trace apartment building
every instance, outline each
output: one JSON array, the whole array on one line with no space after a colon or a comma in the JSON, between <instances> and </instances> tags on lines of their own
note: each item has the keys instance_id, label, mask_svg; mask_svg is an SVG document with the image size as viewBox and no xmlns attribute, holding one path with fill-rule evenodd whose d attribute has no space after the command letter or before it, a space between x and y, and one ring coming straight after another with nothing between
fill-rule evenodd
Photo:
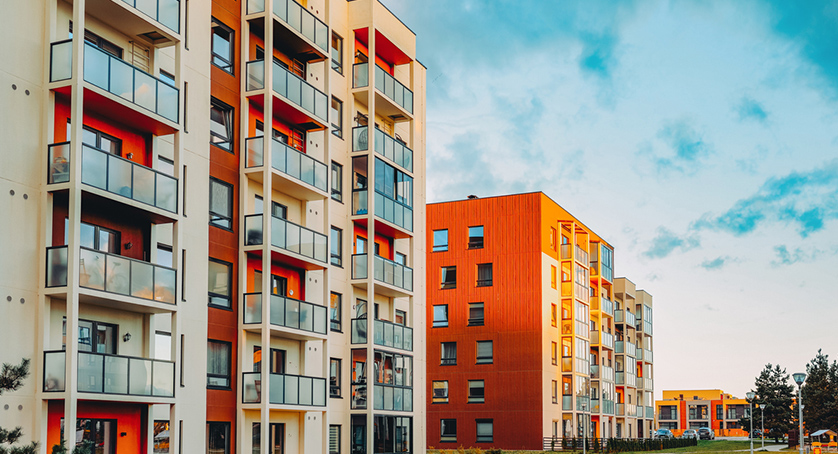
<instances>
[{"instance_id":1,"label":"apartment building","mask_svg":"<svg viewBox=\"0 0 838 454\"><path fill-rule=\"evenodd\" d=\"M424 262L425 196L425 69L416 59L416 35L378 0L212 0L42 0L7 5L8 41L20 43L1 70L6 140L0 168L4 212L0 290L6 296L0 319L5 344L0 361L32 360L31 373L21 390L1 396L0 427L18 426L47 453L63 441L68 448L89 439L104 453L164 452L365 453L424 451L424 402L413 395L414 386L424 387L424 278L412 272Z\"/></svg>"},{"instance_id":2,"label":"apartment building","mask_svg":"<svg viewBox=\"0 0 838 454\"><path fill-rule=\"evenodd\" d=\"M663 400L656 400L658 428L672 430L674 434L679 435L685 430L706 427L712 428L717 436L748 436L748 427L740 427L740 419L750 415L749 405L746 399L737 398L719 389L707 389L703 390L664 390L662 394Z\"/></svg>"},{"instance_id":3,"label":"apartment building","mask_svg":"<svg viewBox=\"0 0 838 454\"><path fill-rule=\"evenodd\" d=\"M651 294L635 291L634 285L624 278L614 278L614 248L608 242L541 192L428 204L427 239L430 246L427 263L428 303L427 444L436 447L474 446L513 449L539 449L552 438L589 436L634 438L648 436L646 403L652 393ZM643 344L649 352L645 363L636 355ZM637 330L649 337L648 344L638 343ZM650 308L647 314L635 316L641 304ZM637 374L648 380L638 385ZM648 323L637 327L637 319Z\"/></svg>"}]
</instances>

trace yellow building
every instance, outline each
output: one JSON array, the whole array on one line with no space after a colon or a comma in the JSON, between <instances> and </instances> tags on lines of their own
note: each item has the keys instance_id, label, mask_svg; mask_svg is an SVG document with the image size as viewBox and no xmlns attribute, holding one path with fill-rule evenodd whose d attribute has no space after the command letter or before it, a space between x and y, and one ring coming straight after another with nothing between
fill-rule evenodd
<instances>
[{"instance_id":1,"label":"yellow building","mask_svg":"<svg viewBox=\"0 0 838 454\"><path fill-rule=\"evenodd\" d=\"M675 435L680 435L684 430L705 427L711 427L717 436L748 436L748 428L741 428L739 424L740 418L750 416L749 403L744 399L739 399L719 389L707 390L665 390L662 395L663 400L656 400L658 429L671 429Z\"/></svg>"}]
</instances>

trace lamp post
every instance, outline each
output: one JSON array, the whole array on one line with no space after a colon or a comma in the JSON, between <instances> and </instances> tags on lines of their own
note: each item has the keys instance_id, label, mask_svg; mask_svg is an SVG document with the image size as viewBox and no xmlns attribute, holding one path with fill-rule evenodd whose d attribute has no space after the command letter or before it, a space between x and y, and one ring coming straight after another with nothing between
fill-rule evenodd
<instances>
[{"instance_id":1,"label":"lamp post","mask_svg":"<svg viewBox=\"0 0 838 454\"><path fill-rule=\"evenodd\" d=\"M764 430L764 414L765 408L769 405L762 402L759 406L759 407L761 411L761 449L764 450L764 439L765 435Z\"/></svg>"},{"instance_id":2,"label":"lamp post","mask_svg":"<svg viewBox=\"0 0 838 454\"><path fill-rule=\"evenodd\" d=\"M802 454L804 453L803 437L803 413L802 390L802 386L805 381L806 377L806 373L794 373L793 376L794 381L798 384L798 396L799 418L799 453Z\"/></svg>"},{"instance_id":3,"label":"lamp post","mask_svg":"<svg viewBox=\"0 0 838 454\"><path fill-rule=\"evenodd\" d=\"M746 396L749 402L750 415L750 428L749 432L750 448L750 453L753 454L753 400L755 396L755 392L746 392Z\"/></svg>"}]
</instances>

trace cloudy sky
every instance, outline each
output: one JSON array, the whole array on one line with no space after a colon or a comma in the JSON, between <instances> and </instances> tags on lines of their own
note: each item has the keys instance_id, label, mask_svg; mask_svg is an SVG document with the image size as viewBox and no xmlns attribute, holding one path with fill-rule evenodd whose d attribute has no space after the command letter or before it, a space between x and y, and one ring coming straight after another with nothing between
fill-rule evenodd
<instances>
[{"instance_id":1,"label":"cloudy sky","mask_svg":"<svg viewBox=\"0 0 838 454\"><path fill-rule=\"evenodd\" d=\"M838 272L838 30L838 3L825 1L729 2L656 1L634 2L483 0L385 0L386 5L417 33L419 60L427 66L428 202L542 190L615 246L616 275L628 277L655 297L656 396L664 389L719 388L742 397L766 363L781 364L789 373L802 370L819 349L838 358L838 307L834 290Z\"/></svg>"}]
</instances>

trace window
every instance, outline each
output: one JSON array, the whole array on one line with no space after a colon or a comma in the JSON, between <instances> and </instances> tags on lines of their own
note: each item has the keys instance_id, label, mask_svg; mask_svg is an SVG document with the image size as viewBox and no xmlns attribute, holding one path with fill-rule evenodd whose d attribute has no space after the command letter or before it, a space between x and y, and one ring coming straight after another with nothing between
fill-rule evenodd
<instances>
[{"instance_id":1,"label":"window","mask_svg":"<svg viewBox=\"0 0 838 454\"><path fill-rule=\"evenodd\" d=\"M493 286L493 266L492 262L487 264L477 264L477 287L488 286Z\"/></svg>"},{"instance_id":2,"label":"window","mask_svg":"<svg viewBox=\"0 0 838 454\"><path fill-rule=\"evenodd\" d=\"M433 252L439 252L448 250L448 232L447 228L442 230L433 230Z\"/></svg>"},{"instance_id":3,"label":"window","mask_svg":"<svg viewBox=\"0 0 838 454\"><path fill-rule=\"evenodd\" d=\"M557 325L557 308L556 304L551 304L551 325L554 327L558 326Z\"/></svg>"},{"instance_id":4,"label":"window","mask_svg":"<svg viewBox=\"0 0 838 454\"><path fill-rule=\"evenodd\" d=\"M169 421L161 420L155 420L153 427L153 451L155 454L162 453L167 454L171 452L169 448L170 442L169 428L170 426Z\"/></svg>"},{"instance_id":5,"label":"window","mask_svg":"<svg viewBox=\"0 0 838 454\"><path fill-rule=\"evenodd\" d=\"M473 226L468 229L469 234L468 249L476 249L483 248L484 244L484 230L483 226Z\"/></svg>"},{"instance_id":6,"label":"window","mask_svg":"<svg viewBox=\"0 0 838 454\"><path fill-rule=\"evenodd\" d=\"M432 327L448 327L448 305L433 305L434 315Z\"/></svg>"},{"instance_id":7,"label":"window","mask_svg":"<svg viewBox=\"0 0 838 454\"><path fill-rule=\"evenodd\" d=\"M342 166L336 162L332 161L331 166L331 195L332 199L342 203Z\"/></svg>"},{"instance_id":8,"label":"window","mask_svg":"<svg viewBox=\"0 0 838 454\"><path fill-rule=\"evenodd\" d=\"M167 71L161 70L159 72L159 79L167 83L173 87L176 87L175 76Z\"/></svg>"},{"instance_id":9,"label":"window","mask_svg":"<svg viewBox=\"0 0 838 454\"><path fill-rule=\"evenodd\" d=\"M212 97L211 103L210 122L210 129L211 135L210 140L212 144L232 153L233 127L233 108L230 106Z\"/></svg>"},{"instance_id":10,"label":"window","mask_svg":"<svg viewBox=\"0 0 838 454\"><path fill-rule=\"evenodd\" d=\"M121 247L120 232L95 225L82 222L80 224L80 245L86 248L113 254L120 254ZM64 235L66 245L69 233L69 219L65 217Z\"/></svg>"},{"instance_id":11,"label":"window","mask_svg":"<svg viewBox=\"0 0 838 454\"><path fill-rule=\"evenodd\" d=\"M231 422L207 422L207 438L206 442L207 450L207 454L229 454L230 450L230 441L229 439Z\"/></svg>"},{"instance_id":12,"label":"window","mask_svg":"<svg viewBox=\"0 0 838 454\"><path fill-rule=\"evenodd\" d=\"M171 346L172 344L171 333L160 331L155 331L155 351L154 358L159 360L163 360L170 361L172 356L171 353Z\"/></svg>"},{"instance_id":13,"label":"window","mask_svg":"<svg viewBox=\"0 0 838 454\"><path fill-rule=\"evenodd\" d=\"M232 230L233 191L233 185L214 178L210 176L209 212L210 216L210 224L225 229Z\"/></svg>"},{"instance_id":14,"label":"window","mask_svg":"<svg viewBox=\"0 0 838 454\"><path fill-rule=\"evenodd\" d=\"M207 382L208 388L213 388L230 389L231 344L223 341L208 340L207 349Z\"/></svg>"},{"instance_id":15,"label":"window","mask_svg":"<svg viewBox=\"0 0 838 454\"><path fill-rule=\"evenodd\" d=\"M441 289L452 289L456 288L456 266L450 266L446 267L441 267Z\"/></svg>"},{"instance_id":16,"label":"window","mask_svg":"<svg viewBox=\"0 0 838 454\"><path fill-rule=\"evenodd\" d=\"M331 265L342 266L342 230L335 227L331 227L331 247L330 251L331 257Z\"/></svg>"},{"instance_id":17,"label":"window","mask_svg":"<svg viewBox=\"0 0 838 454\"><path fill-rule=\"evenodd\" d=\"M341 398L341 359L331 358L330 361L330 397Z\"/></svg>"},{"instance_id":18,"label":"window","mask_svg":"<svg viewBox=\"0 0 838 454\"><path fill-rule=\"evenodd\" d=\"M468 380L468 403L485 403L484 392L484 380Z\"/></svg>"},{"instance_id":19,"label":"window","mask_svg":"<svg viewBox=\"0 0 838 454\"><path fill-rule=\"evenodd\" d=\"M476 364L493 364L493 341L476 341Z\"/></svg>"},{"instance_id":20,"label":"window","mask_svg":"<svg viewBox=\"0 0 838 454\"><path fill-rule=\"evenodd\" d=\"M216 19L212 17L212 44L212 64L229 73L233 73L233 63L234 31Z\"/></svg>"},{"instance_id":21,"label":"window","mask_svg":"<svg viewBox=\"0 0 838 454\"><path fill-rule=\"evenodd\" d=\"M556 228L552 227L550 229L550 248L555 251L557 247L557 242L556 240L557 236L557 232Z\"/></svg>"},{"instance_id":22,"label":"window","mask_svg":"<svg viewBox=\"0 0 838 454\"><path fill-rule=\"evenodd\" d=\"M484 326L484 303L480 303L469 303L469 313L468 326Z\"/></svg>"},{"instance_id":23,"label":"window","mask_svg":"<svg viewBox=\"0 0 838 454\"><path fill-rule=\"evenodd\" d=\"M233 264L212 258L209 258L208 293L208 302L210 306L228 309L232 309L232 300L231 296L232 280L232 265Z\"/></svg>"},{"instance_id":24,"label":"window","mask_svg":"<svg viewBox=\"0 0 838 454\"><path fill-rule=\"evenodd\" d=\"M551 265L551 273L550 277L551 281L551 286L553 289L557 289L557 269L555 266Z\"/></svg>"},{"instance_id":25,"label":"window","mask_svg":"<svg viewBox=\"0 0 838 454\"><path fill-rule=\"evenodd\" d=\"M117 341L118 325L94 321L79 319L78 326L78 350L85 352L92 352L108 354L117 354ZM66 349L66 318L64 316L62 330L62 349Z\"/></svg>"},{"instance_id":26,"label":"window","mask_svg":"<svg viewBox=\"0 0 838 454\"><path fill-rule=\"evenodd\" d=\"M173 263L173 252L171 246L158 243L157 246L157 253L156 264L164 266L171 268Z\"/></svg>"},{"instance_id":27,"label":"window","mask_svg":"<svg viewBox=\"0 0 838 454\"><path fill-rule=\"evenodd\" d=\"M406 255L398 252L396 252L395 255L394 259L395 263L397 263L404 266L407 266L407 262Z\"/></svg>"},{"instance_id":28,"label":"window","mask_svg":"<svg viewBox=\"0 0 838 454\"><path fill-rule=\"evenodd\" d=\"M551 361L553 365L557 365L558 363L558 346L556 342L552 342L551 345Z\"/></svg>"},{"instance_id":29,"label":"window","mask_svg":"<svg viewBox=\"0 0 838 454\"><path fill-rule=\"evenodd\" d=\"M329 454L340 454L341 425L329 425Z\"/></svg>"},{"instance_id":30,"label":"window","mask_svg":"<svg viewBox=\"0 0 838 454\"><path fill-rule=\"evenodd\" d=\"M122 156L121 152L122 140L92 128L85 125L82 132L82 142L87 145L117 156ZM70 125L69 119L68 121L68 126ZM68 127L68 134L70 130Z\"/></svg>"},{"instance_id":31,"label":"window","mask_svg":"<svg viewBox=\"0 0 838 454\"><path fill-rule=\"evenodd\" d=\"M109 454L116 454L117 432L117 419L82 419L80 418L76 420L76 432L77 434L76 447L81 446L85 442L91 442L96 448L96 453ZM60 423L61 431L61 438L63 441L64 421L62 416ZM80 449L73 449L73 452L78 452Z\"/></svg>"},{"instance_id":32,"label":"window","mask_svg":"<svg viewBox=\"0 0 838 454\"><path fill-rule=\"evenodd\" d=\"M456 419L440 419L440 442L456 442L456 431L457 433L456 424Z\"/></svg>"},{"instance_id":33,"label":"window","mask_svg":"<svg viewBox=\"0 0 838 454\"><path fill-rule=\"evenodd\" d=\"M558 401L558 384L556 380L552 380L552 403L557 405Z\"/></svg>"},{"instance_id":34,"label":"window","mask_svg":"<svg viewBox=\"0 0 838 454\"><path fill-rule=\"evenodd\" d=\"M441 342L441 365L456 365L456 342Z\"/></svg>"},{"instance_id":35,"label":"window","mask_svg":"<svg viewBox=\"0 0 838 454\"><path fill-rule=\"evenodd\" d=\"M396 310L395 313L395 323L399 325L406 326L407 316L406 317L406 312L401 310Z\"/></svg>"},{"instance_id":36,"label":"window","mask_svg":"<svg viewBox=\"0 0 838 454\"><path fill-rule=\"evenodd\" d=\"M331 39L331 51L332 63L331 65L332 69L342 74L343 53L343 39L339 36L333 33Z\"/></svg>"},{"instance_id":37,"label":"window","mask_svg":"<svg viewBox=\"0 0 838 454\"><path fill-rule=\"evenodd\" d=\"M342 137L342 126L343 124L342 119L343 102L332 96L331 101L331 113L330 111L332 129L331 133L337 137Z\"/></svg>"},{"instance_id":38,"label":"window","mask_svg":"<svg viewBox=\"0 0 838 454\"><path fill-rule=\"evenodd\" d=\"M342 295L338 293L331 292L330 307L330 331L342 332L341 320L342 300Z\"/></svg>"},{"instance_id":39,"label":"window","mask_svg":"<svg viewBox=\"0 0 838 454\"><path fill-rule=\"evenodd\" d=\"M432 403L448 403L448 381L432 381L432 390L433 396Z\"/></svg>"},{"instance_id":40,"label":"window","mask_svg":"<svg viewBox=\"0 0 838 454\"><path fill-rule=\"evenodd\" d=\"M493 419L476 419L476 442L493 442Z\"/></svg>"}]
</instances>

